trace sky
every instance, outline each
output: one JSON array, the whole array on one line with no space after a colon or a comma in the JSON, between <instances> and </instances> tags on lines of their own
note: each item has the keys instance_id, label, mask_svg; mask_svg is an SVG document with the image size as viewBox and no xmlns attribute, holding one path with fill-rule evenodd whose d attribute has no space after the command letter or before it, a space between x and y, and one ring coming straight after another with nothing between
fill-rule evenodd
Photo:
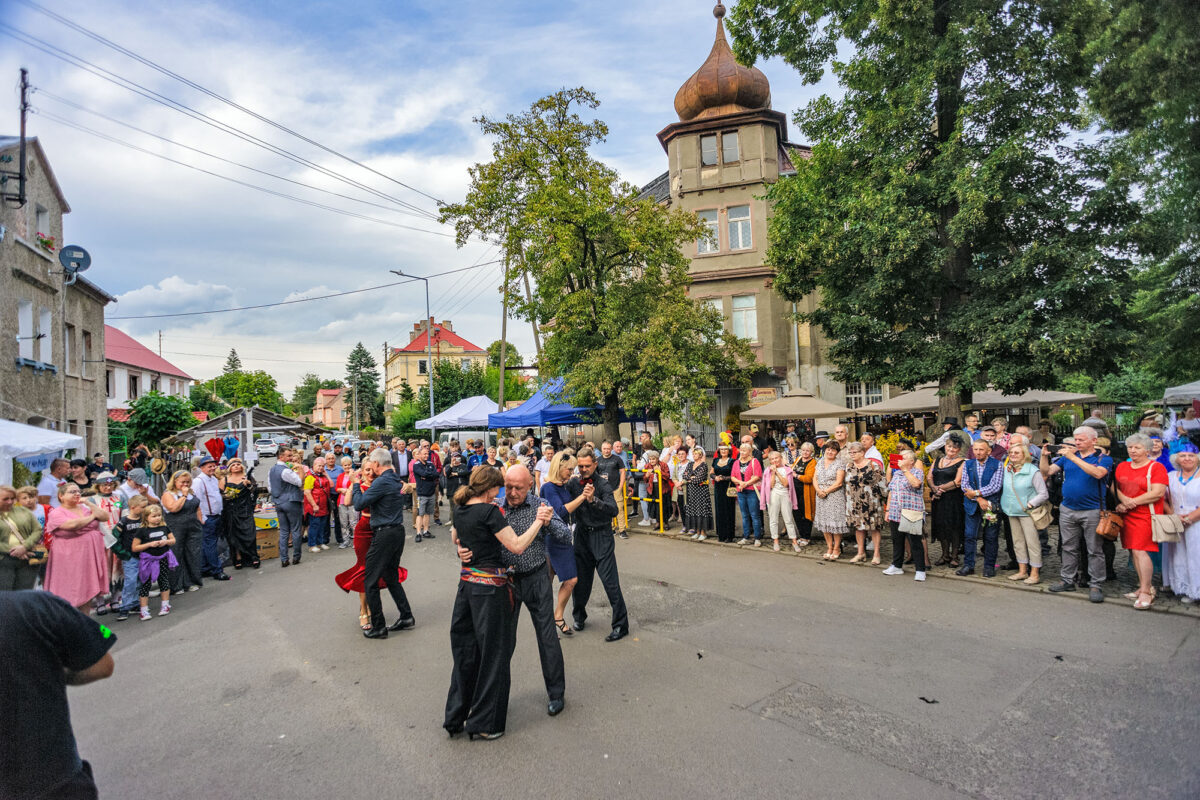
<instances>
[{"instance_id":1,"label":"sky","mask_svg":"<svg viewBox=\"0 0 1200 800\"><path fill-rule=\"evenodd\" d=\"M439 200L454 202L465 197L471 164L488 161L491 147L473 118L520 113L538 98L564 87L585 86L598 94L610 135L593 153L640 186L666 170L666 157L654 134L675 120L673 96L712 47L715 24L707 0L657 0L653 3L531 2L191 2L119 3L106 0L41 0L44 8L371 169L357 166L168 77L14 0L0 0L3 22L48 44L51 51L72 55L387 196L380 197L186 116L10 37L0 39L0 135L18 133L18 69L27 66L34 89L28 133L39 137L73 211L64 218L65 243L84 246L94 259L87 277L119 299L105 310L109 321L157 351L161 331L162 355L198 380L218 374L230 348L236 347L246 369L266 369L287 395L305 372L342 379L346 358L357 341L381 357L384 344L404 345L425 311L424 282L413 282L351 295L266 309L155 319L147 315L235 308L374 287L401 280L390 269L422 277L473 266L470 270L429 279L431 315L482 348L500 336L499 266L489 245L474 242L457 249L450 229L429 218ZM772 83L773 107L789 115L832 85L804 86L790 66L773 59L758 64ZM50 115L203 169L372 219L347 216L232 183L65 126ZM529 322L513 319L508 337L530 363L535 348ZM219 161L223 158L318 188L303 187ZM198 154L154 135L204 151Z\"/></svg>"}]
</instances>

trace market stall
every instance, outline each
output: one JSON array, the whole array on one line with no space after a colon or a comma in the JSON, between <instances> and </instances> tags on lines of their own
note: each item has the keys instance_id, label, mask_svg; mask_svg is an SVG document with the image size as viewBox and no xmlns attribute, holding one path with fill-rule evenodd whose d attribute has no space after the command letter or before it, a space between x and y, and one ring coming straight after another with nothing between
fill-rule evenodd
<instances>
[{"instance_id":1,"label":"market stall","mask_svg":"<svg viewBox=\"0 0 1200 800\"><path fill-rule=\"evenodd\" d=\"M84 442L81 436L0 419L0 484L11 484L13 479L13 461L16 460L35 473L45 470L54 458L61 457L66 450L82 448Z\"/></svg>"}]
</instances>

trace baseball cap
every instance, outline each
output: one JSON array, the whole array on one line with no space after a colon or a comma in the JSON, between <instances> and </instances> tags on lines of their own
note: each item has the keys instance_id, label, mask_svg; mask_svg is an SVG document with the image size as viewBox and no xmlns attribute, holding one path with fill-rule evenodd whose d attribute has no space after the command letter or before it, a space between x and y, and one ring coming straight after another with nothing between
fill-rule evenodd
<instances>
[{"instance_id":1,"label":"baseball cap","mask_svg":"<svg viewBox=\"0 0 1200 800\"><path fill-rule=\"evenodd\" d=\"M139 485L148 485L148 476L144 469L140 468L135 468L129 471L127 478L135 483Z\"/></svg>"}]
</instances>

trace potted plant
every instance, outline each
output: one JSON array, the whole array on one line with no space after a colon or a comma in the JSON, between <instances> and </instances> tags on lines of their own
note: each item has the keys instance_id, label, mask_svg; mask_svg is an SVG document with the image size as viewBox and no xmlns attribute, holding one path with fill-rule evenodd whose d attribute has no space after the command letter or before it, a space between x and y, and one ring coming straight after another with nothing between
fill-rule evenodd
<instances>
[{"instance_id":1,"label":"potted plant","mask_svg":"<svg viewBox=\"0 0 1200 800\"><path fill-rule=\"evenodd\" d=\"M39 247L48 253L52 253L56 250L55 238L39 232L34 236Z\"/></svg>"}]
</instances>

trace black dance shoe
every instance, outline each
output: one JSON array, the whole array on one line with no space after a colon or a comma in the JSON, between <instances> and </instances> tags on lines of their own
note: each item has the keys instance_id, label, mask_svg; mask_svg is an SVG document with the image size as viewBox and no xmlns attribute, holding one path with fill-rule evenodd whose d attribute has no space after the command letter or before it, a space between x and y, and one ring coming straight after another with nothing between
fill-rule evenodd
<instances>
[{"instance_id":1,"label":"black dance shoe","mask_svg":"<svg viewBox=\"0 0 1200 800\"><path fill-rule=\"evenodd\" d=\"M364 637L370 639L384 639L388 638L388 630L385 626L378 628L373 628L363 631Z\"/></svg>"},{"instance_id":2,"label":"black dance shoe","mask_svg":"<svg viewBox=\"0 0 1200 800\"><path fill-rule=\"evenodd\" d=\"M628 630L621 628L616 628L607 636L606 636L604 641L609 642L614 642L619 640L628 635Z\"/></svg>"},{"instance_id":3,"label":"black dance shoe","mask_svg":"<svg viewBox=\"0 0 1200 800\"><path fill-rule=\"evenodd\" d=\"M954 572L959 576L965 576L970 575L974 573L974 568L970 567L964 565Z\"/></svg>"},{"instance_id":4,"label":"black dance shoe","mask_svg":"<svg viewBox=\"0 0 1200 800\"><path fill-rule=\"evenodd\" d=\"M387 628L389 629L387 630L395 632L406 630L415 627L415 618L410 616L406 618L401 618Z\"/></svg>"},{"instance_id":5,"label":"black dance shoe","mask_svg":"<svg viewBox=\"0 0 1200 800\"><path fill-rule=\"evenodd\" d=\"M573 623L573 627L575 631L582 631L585 629L586 625L584 621L577 619Z\"/></svg>"},{"instance_id":6,"label":"black dance shoe","mask_svg":"<svg viewBox=\"0 0 1200 800\"><path fill-rule=\"evenodd\" d=\"M563 699L554 699L549 701L547 708L547 712L549 716L555 716L562 712L565 704Z\"/></svg>"}]
</instances>

